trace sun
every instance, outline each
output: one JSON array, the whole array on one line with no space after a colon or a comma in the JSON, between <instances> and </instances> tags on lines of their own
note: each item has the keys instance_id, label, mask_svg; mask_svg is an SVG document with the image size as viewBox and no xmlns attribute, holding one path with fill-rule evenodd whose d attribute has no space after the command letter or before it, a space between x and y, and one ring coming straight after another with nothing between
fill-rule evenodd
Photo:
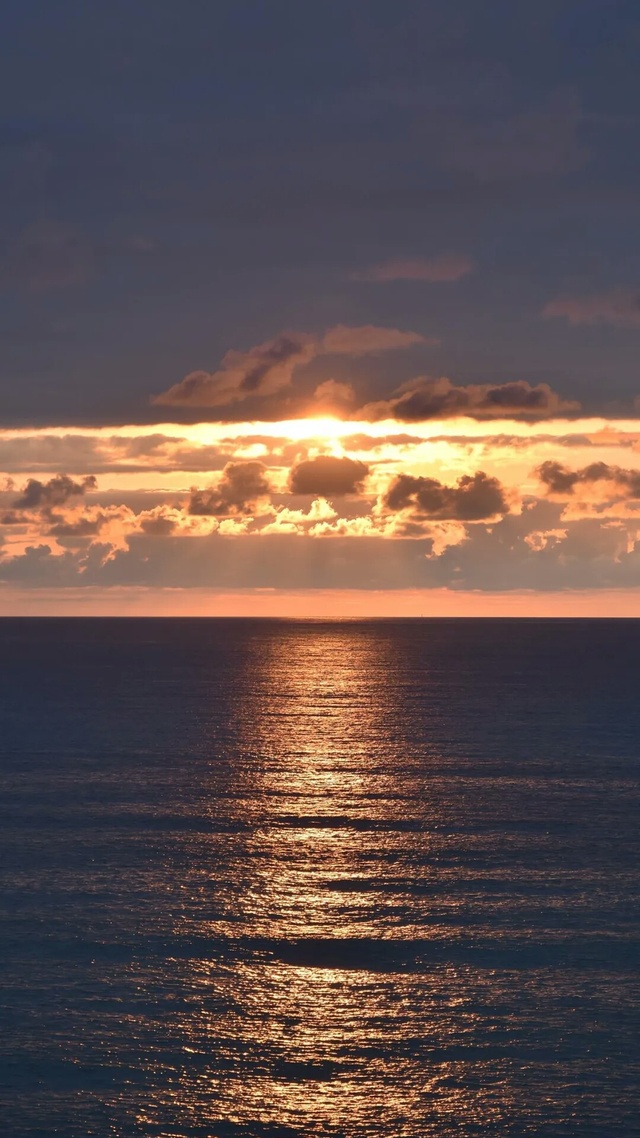
<instances>
[{"instance_id":1,"label":"sun","mask_svg":"<svg viewBox=\"0 0 640 1138\"><path fill-rule=\"evenodd\" d=\"M353 433L353 422L328 417L311 418L283 421L278 425L282 433L295 441L300 441L308 439L330 443L338 441L347 435Z\"/></svg>"},{"instance_id":2,"label":"sun","mask_svg":"<svg viewBox=\"0 0 640 1138\"><path fill-rule=\"evenodd\" d=\"M340 450L342 441L356 434L365 433L373 438L384 435L389 431L389 424L384 422L374 423L349 419L345 420L326 415L315 417L262 421L211 422L187 425L162 424L155 427L156 432L161 431L171 435L180 429L184 436L200 445L214 445L221 440L244 439L259 436L263 439L288 439L294 442L310 442L333 451Z\"/></svg>"}]
</instances>

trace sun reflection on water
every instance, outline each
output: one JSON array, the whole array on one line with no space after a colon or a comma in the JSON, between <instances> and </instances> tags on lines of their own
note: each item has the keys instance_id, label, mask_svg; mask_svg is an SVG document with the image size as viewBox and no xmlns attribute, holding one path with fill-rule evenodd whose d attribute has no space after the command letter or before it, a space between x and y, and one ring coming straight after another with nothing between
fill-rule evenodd
<instances>
[{"instance_id":1,"label":"sun reflection on water","mask_svg":"<svg viewBox=\"0 0 640 1138\"><path fill-rule=\"evenodd\" d=\"M385 879L406 871L414 847L427 841L411 763L403 761L402 736L389 678L395 664L391 651L363 631L307 625L283 644L277 639L252 660L235 705L234 731L243 757L233 807L235 820L247 835L241 852L245 880L242 892L229 891L220 916L206 926L209 937L225 939L233 961L224 973L223 1012L184 1026L205 1064L206 1077L182 1081L180 1092L198 1114L213 1099L217 1117L238 1124L291 1127L281 1133L384 1133L415 1135L415 1119L428 1097L441 1096L441 1074L427 1080L415 1053L423 1015L412 970L413 940L421 936L412 900L399 889L385 889ZM217 966L197 965L203 985L220 976ZM221 1053L217 1061L205 1062L212 1037ZM400 958L385 954L384 945L400 944Z\"/></svg>"},{"instance_id":2,"label":"sun reflection on water","mask_svg":"<svg viewBox=\"0 0 640 1138\"><path fill-rule=\"evenodd\" d=\"M637 870L638 630L593 623L589 629L505 622L164 622L69 623L62 646L58 628L5 629L2 862L4 1062L3 1135L48 1134L104 1138L467 1138L480 1134L599 1137L637 1134L638 881ZM25 704L24 675L34 676Z\"/></svg>"},{"instance_id":3,"label":"sun reflection on water","mask_svg":"<svg viewBox=\"0 0 640 1138\"><path fill-rule=\"evenodd\" d=\"M566 910L572 880L548 831L549 782L519 777L504 739L480 762L469 754L486 694L476 670L479 699L474 713L464 654L441 665L437 650L421 644L421 655L403 659L402 636L379 625L308 624L266 626L252 634L234 666L224 731L217 710L209 722L217 737L201 792L201 827L184 838L193 863L184 886L185 900L173 926L177 954L166 959L163 981L177 1000L167 1028L170 1045L150 1063L154 1094L140 1105L139 1124L144 1134L210 1134L216 1138L289 1138L318 1135L334 1138L440 1138L481 1133L528 1134L561 1103L570 1119L572 1060L555 1070L553 1054L564 1038L567 1000L578 1001L575 972L562 971L563 951L585 892L571 894L573 911ZM553 1087L554 1100L531 1094L532 1086ZM454 719L459 707L465 707L466 736ZM547 867L551 856L559 884L549 883ZM543 963L550 950L557 953L555 971ZM530 1130L517 1129L524 1111Z\"/></svg>"}]
</instances>

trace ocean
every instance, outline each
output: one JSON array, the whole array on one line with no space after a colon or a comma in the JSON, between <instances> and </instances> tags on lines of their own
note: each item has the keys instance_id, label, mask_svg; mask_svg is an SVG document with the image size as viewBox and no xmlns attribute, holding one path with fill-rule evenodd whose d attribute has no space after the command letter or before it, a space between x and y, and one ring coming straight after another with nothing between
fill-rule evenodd
<instances>
[{"instance_id":1,"label":"ocean","mask_svg":"<svg viewBox=\"0 0 640 1138\"><path fill-rule=\"evenodd\" d=\"M1 1133L8 1138L169 1136L219 1138L460 1138L472 1135L625 1138L640 1134L640 825L640 621L449 620L311 621L192 619L7 619L0 621L0 771Z\"/></svg>"}]
</instances>

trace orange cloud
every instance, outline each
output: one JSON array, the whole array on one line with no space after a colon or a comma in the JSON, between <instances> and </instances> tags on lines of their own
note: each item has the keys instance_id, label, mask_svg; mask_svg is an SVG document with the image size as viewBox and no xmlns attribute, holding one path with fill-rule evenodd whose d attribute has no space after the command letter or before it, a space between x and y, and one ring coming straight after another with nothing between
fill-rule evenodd
<instances>
[{"instance_id":1,"label":"orange cloud","mask_svg":"<svg viewBox=\"0 0 640 1138\"><path fill-rule=\"evenodd\" d=\"M355 390L351 384L329 379L318 385L313 394L313 407L309 409L314 412L333 413L350 413L356 398Z\"/></svg>"},{"instance_id":2,"label":"orange cloud","mask_svg":"<svg viewBox=\"0 0 640 1138\"><path fill-rule=\"evenodd\" d=\"M322 351L326 353L357 356L407 348L418 344L437 343L434 339L429 340L416 332L367 325L356 327L338 325L326 332L322 340Z\"/></svg>"},{"instance_id":3,"label":"orange cloud","mask_svg":"<svg viewBox=\"0 0 640 1138\"><path fill-rule=\"evenodd\" d=\"M542 315L546 317L564 318L573 325L604 323L625 327L640 327L640 290L624 290L620 289L605 293L582 296L569 296L559 297L551 301L544 307Z\"/></svg>"},{"instance_id":4,"label":"orange cloud","mask_svg":"<svg viewBox=\"0 0 640 1138\"><path fill-rule=\"evenodd\" d=\"M398 259L385 262L353 275L353 279L376 283L382 283L394 281L422 281L432 283L445 283L454 282L471 273L475 267L473 260L466 255L453 253L445 253L430 258Z\"/></svg>"},{"instance_id":5,"label":"orange cloud","mask_svg":"<svg viewBox=\"0 0 640 1138\"><path fill-rule=\"evenodd\" d=\"M19 487L0 476L0 579L25 589L91 587L107 589L133 586L285 588L462 588L483 590L603 588L640 586L640 469L616 465L621 440L629 449L637 436L633 421L576 420L571 426L562 422L492 424L484 405L503 406L484 392L480 420L452 420L446 436L440 424L416 423L405 433L379 422L300 421L255 424L201 423L71 429L67 427L0 431L0 455L23 471ZM86 470L92 453L100 459L100 488ZM573 468L558 462L558 448L572 445ZM57 475L46 463L70 463ZM538 450L522 452L522 441Z\"/></svg>"}]
</instances>

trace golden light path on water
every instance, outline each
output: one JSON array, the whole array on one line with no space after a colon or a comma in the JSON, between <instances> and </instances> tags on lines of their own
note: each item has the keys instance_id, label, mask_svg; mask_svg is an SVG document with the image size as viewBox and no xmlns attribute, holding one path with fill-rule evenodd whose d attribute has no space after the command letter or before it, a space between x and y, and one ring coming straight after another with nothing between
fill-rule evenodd
<instances>
[{"instance_id":1,"label":"golden light path on water","mask_svg":"<svg viewBox=\"0 0 640 1138\"><path fill-rule=\"evenodd\" d=\"M432 845L424 825L423 776L403 747L396 687L388 682L397 666L390 646L352 628L341 637L337 627L323 631L309 626L301 636L273 640L264 654L252 660L235 703L234 730L244 760L231 804L234 821L246 834L216 921L175 930L235 943L236 958L228 969L194 960L189 983L204 990L214 984L217 1003L227 1011L185 1020L185 1067L178 1085L164 1101L190 1128L225 1120L226 1125L275 1127L273 1134L422 1134L431 1120L451 1123L457 1116L486 1123L507 1109L503 1087L499 1108L488 1091L461 1083L459 1065L445 1058L425 1069L423 1050L442 1047L465 1002L466 971L450 965L433 969L426 978L414 960L424 934L425 897L411 880ZM428 922L431 941L448 934L435 915ZM208 1060L213 1043L220 1053Z\"/></svg>"},{"instance_id":2,"label":"golden light path on water","mask_svg":"<svg viewBox=\"0 0 640 1138\"><path fill-rule=\"evenodd\" d=\"M0 1058L14 1089L5 1129L14 1138L56 1133L72 1138L469 1138L482 1133L508 1138L592 1138L637 1132L637 824L638 652L634 622L142 620L5 623L4 752L0 802L6 956Z\"/></svg>"}]
</instances>

